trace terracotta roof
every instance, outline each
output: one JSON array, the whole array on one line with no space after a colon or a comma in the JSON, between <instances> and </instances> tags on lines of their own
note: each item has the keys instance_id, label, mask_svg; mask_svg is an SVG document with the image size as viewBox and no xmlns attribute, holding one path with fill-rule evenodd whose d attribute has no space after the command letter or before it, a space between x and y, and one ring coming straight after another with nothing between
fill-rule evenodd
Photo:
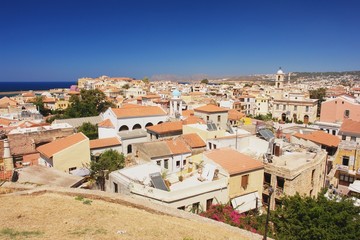
<instances>
[{"instance_id":1,"label":"terracotta roof","mask_svg":"<svg viewBox=\"0 0 360 240\"><path fill-rule=\"evenodd\" d=\"M308 134L304 134L298 133L294 134L293 136L307 140L324 145L332 147L336 147L339 145L340 141L339 137L327 133L323 131L315 131L313 132Z\"/></svg>"},{"instance_id":2,"label":"terracotta roof","mask_svg":"<svg viewBox=\"0 0 360 240\"><path fill-rule=\"evenodd\" d=\"M205 124L205 121L202 119L196 116L191 116L187 117L185 120L181 121L183 122L183 125L194 124L198 123Z\"/></svg>"},{"instance_id":3,"label":"terracotta roof","mask_svg":"<svg viewBox=\"0 0 360 240\"><path fill-rule=\"evenodd\" d=\"M245 117L245 114L238 111L234 109L230 109L228 112L228 119L231 120L239 120L244 117Z\"/></svg>"},{"instance_id":4,"label":"terracotta roof","mask_svg":"<svg viewBox=\"0 0 360 240\"><path fill-rule=\"evenodd\" d=\"M56 101L55 98L44 98L43 101L43 103L54 103Z\"/></svg>"},{"instance_id":5,"label":"terracotta roof","mask_svg":"<svg viewBox=\"0 0 360 240\"><path fill-rule=\"evenodd\" d=\"M360 122L358 121L354 121L350 119L344 119L344 120L341 126L339 133L341 134L345 133L352 134L360 134Z\"/></svg>"},{"instance_id":6,"label":"terracotta roof","mask_svg":"<svg viewBox=\"0 0 360 240\"><path fill-rule=\"evenodd\" d=\"M197 148L206 147L206 144L200 136L196 133L191 133L189 134L184 134L180 137L192 148Z\"/></svg>"},{"instance_id":7,"label":"terracotta roof","mask_svg":"<svg viewBox=\"0 0 360 240\"><path fill-rule=\"evenodd\" d=\"M230 148L220 148L222 149L217 149L204 153L204 155L221 166L226 170L227 170L230 175L232 175L265 168L263 163L252 158L248 156L238 152Z\"/></svg>"},{"instance_id":8,"label":"terracotta roof","mask_svg":"<svg viewBox=\"0 0 360 240\"><path fill-rule=\"evenodd\" d=\"M156 106L139 106L137 107L113 108L111 109L117 117L118 118L124 118L137 117L156 116L163 116L167 115L165 111L160 107Z\"/></svg>"},{"instance_id":9,"label":"terracotta roof","mask_svg":"<svg viewBox=\"0 0 360 240\"><path fill-rule=\"evenodd\" d=\"M35 97L35 93L33 92L25 92L27 93L23 93L22 96L25 97Z\"/></svg>"},{"instance_id":10,"label":"terracotta roof","mask_svg":"<svg viewBox=\"0 0 360 240\"><path fill-rule=\"evenodd\" d=\"M187 145L184 140L178 138L176 139L168 140L166 141L167 145L172 153L173 154L178 154L191 153L191 151L189 147Z\"/></svg>"},{"instance_id":11,"label":"terracotta roof","mask_svg":"<svg viewBox=\"0 0 360 240\"><path fill-rule=\"evenodd\" d=\"M114 146L121 145L121 141L116 137L110 137L112 138L108 138L98 139L90 140L90 149L93 149L102 148Z\"/></svg>"},{"instance_id":12,"label":"terracotta roof","mask_svg":"<svg viewBox=\"0 0 360 240\"><path fill-rule=\"evenodd\" d=\"M17 101L16 101L12 99L9 99L11 98L4 96L6 97L4 97L0 99L0 103L1 105L4 104L4 105L7 104L12 105L14 106L18 104Z\"/></svg>"},{"instance_id":13,"label":"terracotta roof","mask_svg":"<svg viewBox=\"0 0 360 240\"><path fill-rule=\"evenodd\" d=\"M211 113L222 112L228 112L228 109L227 109L220 107L210 104L206 105L205 105L201 107L199 107L195 109L194 110L194 111L203 112Z\"/></svg>"},{"instance_id":14,"label":"terracotta roof","mask_svg":"<svg viewBox=\"0 0 360 240\"><path fill-rule=\"evenodd\" d=\"M176 132L181 131L182 133L182 128L183 124L181 121L178 121L174 122L166 122L152 126L146 127L148 130L156 133L161 134L172 132Z\"/></svg>"},{"instance_id":15,"label":"terracotta roof","mask_svg":"<svg viewBox=\"0 0 360 240\"><path fill-rule=\"evenodd\" d=\"M109 128L114 128L114 126L111 121L110 119L107 119L103 121L99 123L98 122L98 127Z\"/></svg>"},{"instance_id":16,"label":"terracotta roof","mask_svg":"<svg viewBox=\"0 0 360 240\"><path fill-rule=\"evenodd\" d=\"M76 134L68 136L67 137L56 140L49 143L41 146L37 148L37 151L49 158L50 158L55 154L65 149L70 147L75 144L83 141L87 139L89 139L82 133L76 133Z\"/></svg>"},{"instance_id":17,"label":"terracotta roof","mask_svg":"<svg viewBox=\"0 0 360 240\"><path fill-rule=\"evenodd\" d=\"M4 119L5 118L0 118L0 125L9 126L13 121L14 123L14 120Z\"/></svg>"},{"instance_id":18,"label":"terracotta roof","mask_svg":"<svg viewBox=\"0 0 360 240\"><path fill-rule=\"evenodd\" d=\"M182 116L187 117L195 115L194 114L194 110L183 110L182 112Z\"/></svg>"}]
</instances>

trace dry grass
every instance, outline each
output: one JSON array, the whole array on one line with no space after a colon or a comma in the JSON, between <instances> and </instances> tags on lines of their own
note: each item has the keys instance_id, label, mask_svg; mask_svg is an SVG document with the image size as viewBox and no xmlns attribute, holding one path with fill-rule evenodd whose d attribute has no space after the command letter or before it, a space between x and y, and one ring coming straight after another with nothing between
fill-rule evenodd
<instances>
[{"instance_id":1,"label":"dry grass","mask_svg":"<svg viewBox=\"0 0 360 240\"><path fill-rule=\"evenodd\" d=\"M34 195L14 196L0 195L0 210L1 214L0 223L0 239L111 239L178 239L182 240L199 239L246 239L238 232L216 226L211 224L164 215L156 214L156 213L119 204L107 202L100 200L49 193Z\"/></svg>"}]
</instances>

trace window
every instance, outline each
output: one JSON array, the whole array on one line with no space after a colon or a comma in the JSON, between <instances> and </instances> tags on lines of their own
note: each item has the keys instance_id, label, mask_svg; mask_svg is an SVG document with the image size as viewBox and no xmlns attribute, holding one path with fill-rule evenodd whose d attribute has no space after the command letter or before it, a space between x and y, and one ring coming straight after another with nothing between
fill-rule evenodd
<instances>
[{"instance_id":1,"label":"window","mask_svg":"<svg viewBox=\"0 0 360 240\"><path fill-rule=\"evenodd\" d=\"M209 116L206 116L207 121L211 120L209 118Z\"/></svg>"},{"instance_id":2,"label":"window","mask_svg":"<svg viewBox=\"0 0 360 240\"><path fill-rule=\"evenodd\" d=\"M350 114L350 110L345 110L344 115L345 118L349 118Z\"/></svg>"},{"instance_id":3,"label":"window","mask_svg":"<svg viewBox=\"0 0 360 240\"><path fill-rule=\"evenodd\" d=\"M243 175L241 181L241 188L242 186L245 190L247 188L249 179L249 175L247 174L248 175Z\"/></svg>"},{"instance_id":4,"label":"window","mask_svg":"<svg viewBox=\"0 0 360 240\"><path fill-rule=\"evenodd\" d=\"M219 123L221 120L221 115L218 115L217 120Z\"/></svg>"},{"instance_id":5,"label":"window","mask_svg":"<svg viewBox=\"0 0 360 240\"><path fill-rule=\"evenodd\" d=\"M283 107L283 110L286 110L286 105L284 103Z\"/></svg>"},{"instance_id":6,"label":"window","mask_svg":"<svg viewBox=\"0 0 360 240\"><path fill-rule=\"evenodd\" d=\"M342 165L347 166L349 166L349 156L343 156L342 159Z\"/></svg>"},{"instance_id":7,"label":"window","mask_svg":"<svg viewBox=\"0 0 360 240\"><path fill-rule=\"evenodd\" d=\"M344 104L344 101L342 101L342 104Z\"/></svg>"},{"instance_id":8,"label":"window","mask_svg":"<svg viewBox=\"0 0 360 240\"><path fill-rule=\"evenodd\" d=\"M346 140L346 136L344 135L342 135L342 140Z\"/></svg>"},{"instance_id":9,"label":"window","mask_svg":"<svg viewBox=\"0 0 360 240\"><path fill-rule=\"evenodd\" d=\"M276 109L279 110L279 104L276 104Z\"/></svg>"},{"instance_id":10,"label":"window","mask_svg":"<svg viewBox=\"0 0 360 240\"><path fill-rule=\"evenodd\" d=\"M76 167L71 167L73 168L69 168L69 172L74 171L72 170L76 170Z\"/></svg>"},{"instance_id":11,"label":"window","mask_svg":"<svg viewBox=\"0 0 360 240\"><path fill-rule=\"evenodd\" d=\"M192 206L192 212L198 214L199 212L199 208L200 204L198 201L197 203L193 203Z\"/></svg>"},{"instance_id":12,"label":"window","mask_svg":"<svg viewBox=\"0 0 360 240\"><path fill-rule=\"evenodd\" d=\"M212 148L212 144L213 143L209 142L209 147L210 151Z\"/></svg>"},{"instance_id":13,"label":"window","mask_svg":"<svg viewBox=\"0 0 360 240\"><path fill-rule=\"evenodd\" d=\"M355 179L353 176L346 175L344 174L340 174L339 179L342 181L353 183Z\"/></svg>"},{"instance_id":14,"label":"window","mask_svg":"<svg viewBox=\"0 0 360 240\"><path fill-rule=\"evenodd\" d=\"M185 210L185 206L181 206L181 207L176 208L180 210Z\"/></svg>"},{"instance_id":15,"label":"window","mask_svg":"<svg viewBox=\"0 0 360 240\"><path fill-rule=\"evenodd\" d=\"M186 160L183 160L183 167L186 166Z\"/></svg>"},{"instance_id":16,"label":"window","mask_svg":"<svg viewBox=\"0 0 360 240\"><path fill-rule=\"evenodd\" d=\"M209 210L213 202L213 198L209 199L206 201L206 210Z\"/></svg>"},{"instance_id":17,"label":"window","mask_svg":"<svg viewBox=\"0 0 360 240\"><path fill-rule=\"evenodd\" d=\"M169 159L165 159L164 162L164 168L167 169L168 169L168 165Z\"/></svg>"},{"instance_id":18,"label":"window","mask_svg":"<svg viewBox=\"0 0 360 240\"><path fill-rule=\"evenodd\" d=\"M214 144L213 143L213 147L215 150L217 146Z\"/></svg>"},{"instance_id":19,"label":"window","mask_svg":"<svg viewBox=\"0 0 360 240\"><path fill-rule=\"evenodd\" d=\"M117 193L118 193L118 184L117 183L113 183L114 187L114 192Z\"/></svg>"},{"instance_id":20,"label":"window","mask_svg":"<svg viewBox=\"0 0 360 240\"><path fill-rule=\"evenodd\" d=\"M176 168L180 168L180 161L176 161Z\"/></svg>"},{"instance_id":21,"label":"window","mask_svg":"<svg viewBox=\"0 0 360 240\"><path fill-rule=\"evenodd\" d=\"M309 106L306 106L305 111L308 112L309 110Z\"/></svg>"},{"instance_id":22,"label":"window","mask_svg":"<svg viewBox=\"0 0 360 240\"><path fill-rule=\"evenodd\" d=\"M297 111L297 106L295 104L294 108L294 111Z\"/></svg>"},{"instance_id":23,"label":"window","mask_svg":"<svg viewBox=\"0 0 360 240\"><path fill-rule=\"evenodd\" d=\"M161 166L161 160L157 160L156 163L158 166Z\"/></svg>"},{"instance_id":24,"label":"window","mask_svg":"<svg viewBox=\"0 0 360 240\"><path fill-rule=\"evenodd\" d=\"M356 141L356 137L352 136L351 135L350 141L355 142Z\"/></svg>"}]
</instances>

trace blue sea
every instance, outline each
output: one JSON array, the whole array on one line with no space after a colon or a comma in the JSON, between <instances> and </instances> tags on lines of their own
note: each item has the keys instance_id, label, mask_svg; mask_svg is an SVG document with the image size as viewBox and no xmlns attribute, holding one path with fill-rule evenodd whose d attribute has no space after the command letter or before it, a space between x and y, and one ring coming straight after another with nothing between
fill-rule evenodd
<instances>
[{"instance_id":1,"label":"blue sea","mask_svg":"<svg viewBox=\"0 0 360 240\"><path fill-rule=\"evenodd\" d=\"M70 88L71 85L75 85L78 83L74 82L0 82L0 92L20 91L35 90L47 90L55 88Z\"/></svg>"}]
</instances>

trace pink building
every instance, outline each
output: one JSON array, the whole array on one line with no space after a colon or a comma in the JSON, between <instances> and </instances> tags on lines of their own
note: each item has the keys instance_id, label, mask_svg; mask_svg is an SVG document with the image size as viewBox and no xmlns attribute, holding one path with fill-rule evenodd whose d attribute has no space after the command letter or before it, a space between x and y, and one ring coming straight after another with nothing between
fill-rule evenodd
<instances>
[{"instance_id":1,"label":"pink building","mask_svg":"<svg viewBox=\"0 0 360 240\"><path fill-rule=\"evenodd\" d=\"M322 103L321 106L320 121L323 122L336 123L343 122L345 118L346 119L351 119L355 121L360 121L360 104L357 99L351 96L347 95L342 95L335 98L331 99L330 99Z\"/></svg>"}]
</instances>

